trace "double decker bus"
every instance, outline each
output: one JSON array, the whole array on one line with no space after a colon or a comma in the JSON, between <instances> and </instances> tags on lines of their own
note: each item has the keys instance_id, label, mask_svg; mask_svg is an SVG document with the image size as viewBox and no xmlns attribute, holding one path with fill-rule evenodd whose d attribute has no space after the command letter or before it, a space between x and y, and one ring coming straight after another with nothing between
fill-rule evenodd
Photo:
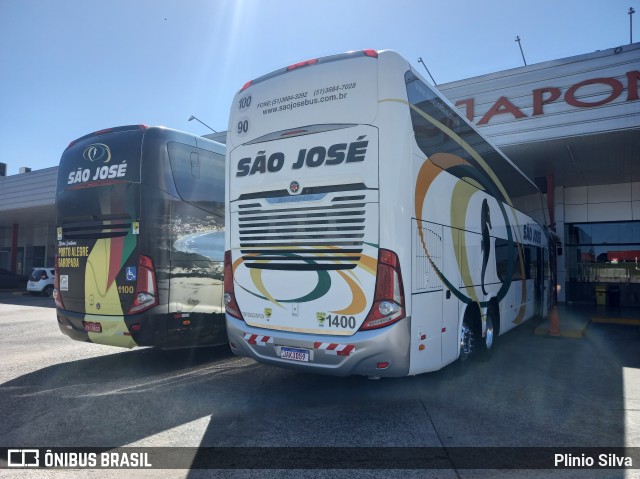
<instances>
[{"instance_id":1,"label":"double decker bus","mask_svg":"<svg viewBox=\"0 0 640 479\"><path fill-rule=\"evenodd\" d=\"M168 348L226 344L226 336L222 295L224 239L224 188L225 146L210 140L167 128L134 125L112 128L89 134L72 142L62 155L58 172L56 200L57 228L56 276L54 293L59 327L63 333L76 340L124 347L155 346Z\"/></svg>"},{"instance_id":2,"label":"double decker bus","mask_svg":"<svg viewBox=\"0 0 640 479\"><path fill-rule=\"evenodd\" d=\"M396 52L365 50L303 61L248 82L235 96L231 109L227 147L225 293L227 328L232 351L264 363L334 375L403 376L437 370L457 360L490 355L498 337L529 318L547 313L551 304L550 248L546 205L538 188Z\"/></svg>"}]
</instances>

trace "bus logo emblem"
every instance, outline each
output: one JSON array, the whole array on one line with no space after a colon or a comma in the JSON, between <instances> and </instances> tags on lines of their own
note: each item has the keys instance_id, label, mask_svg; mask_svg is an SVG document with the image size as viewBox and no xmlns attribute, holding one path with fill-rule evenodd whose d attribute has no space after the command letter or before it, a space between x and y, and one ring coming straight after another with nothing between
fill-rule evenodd
<instances>
[{"instance_id":1,"label":"bus logo emblem","mask_svg":"<svg viewBox=\"0 0 640 479\"><path fill-rule=\"evenodd\" d=\"M266 315L267 320L269 320L272 314L272 308L265 308L264 311L265 317Z\"/></svg>"},{"instance_id":2,"label":"bus logo emblem","mask_svg":"<svg viewBox=\"0 0 640 479\"><path fill-rule=\"evenodd\" d=\"M290 183L289 190L291 194L295 194L299 193L300 189L300 185L297 181L293 181Z\"/></svg>"},{"instance_id":3,"label":"bus logo emblem","mask_svg":"<svg viewBox=\"0 0 640 479\"><path fill-rule=\"evenodd\" d=\"M89 146L85 149L83 153L83 157L87 160L93 162L101 162L105 164L111 160L111 152L109 147L105 144L96 143Z\"/></svg>"}]
</instances>

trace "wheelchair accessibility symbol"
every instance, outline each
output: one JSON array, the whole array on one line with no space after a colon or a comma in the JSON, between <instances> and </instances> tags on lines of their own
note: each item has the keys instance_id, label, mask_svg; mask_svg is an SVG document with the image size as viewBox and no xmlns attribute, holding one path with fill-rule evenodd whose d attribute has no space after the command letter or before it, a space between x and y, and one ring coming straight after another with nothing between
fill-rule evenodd
<instances>
[{"instance_id":1,"label":"wheelchair accessibility symbol","mask_svg":"<svg viewBox=\"0 0 640 479\"><path fill-rule=\"evenodd\" d=\"M126 281L136 281L136 267L132 266L130 266L126 268Z\"/></svg>"}]
</instances>

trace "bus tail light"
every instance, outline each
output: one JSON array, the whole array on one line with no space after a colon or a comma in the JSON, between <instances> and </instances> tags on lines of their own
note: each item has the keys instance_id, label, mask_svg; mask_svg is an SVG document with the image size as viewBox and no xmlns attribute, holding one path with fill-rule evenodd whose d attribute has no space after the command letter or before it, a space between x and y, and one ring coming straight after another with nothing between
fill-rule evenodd
<instances>
[{"instance_id":1,"label":"bus tail light","mask_svg":"<svg viewBox=\"0 0 640 479\"><path fill-rule=\"evenodd\" d=\"M233 268L232 266L231 251L227 250L224 257L224 297L225 309L228 314L240 320L244 320L236 301L234 291Z\"/></svg>"},{"instance_id":2,"label":"bus tail light","mask_svg":"<svg viewBox=\"0 0 640 479\"><path fill-rule=\"evenodd\" d=\"M312 59L300 62L290 65L287 67L287 71L290 71L299 68L311 65L318 63L318 59Z\"/></svg>"},{"instance_id":3,"label":"bus tail light","mask_svg":"<svg viewBox=\"0 0 640 479\"><path fill-rule=\"evenodd\" d=\"M140 255L138 267L136 288L133 302L127 314L139 313L158 305L155 271L152 260L148 256Z\"/></svg>"},{"instance_id":4,"label":"bus tail light","mask_svg":"<svg viewBox=\"0 0 640 479\"><path fill-rule=\"evenodd\" d=\"M380 248L379 253L377 271L375 292L373 306L359 330L370 330L388 326L406 317L403 286L399 260L397 254L392 251Z\"/></svg>"},{"instance_id":5,"label":"bus tail light","mask_svg":"<svg viewBox=\"0 0 640 479\"><path fill-rule=\"evenodd\" d=\"M378 58L378 54L377 50L367 49L366 50L350 51L345 53L318 58L314 58L289 65L285 68L277 70L245 83L240 90L239 93L243 92L251 86L266 80L285 73L309 66L324 63L332 62L355 57L362 56L376 59Z\"/></svg>"},{"instance_id":6,"label":"bus tail light","mask_svg":"<svg viewBox=\"0 0 640 479\"><path fill-rule=\"evenodd\" d=\"M56 307L61 308L59 309L64 309L64 306L59 287L59 274L58 261L58 257L56 254L54 258L55 266L54 288L52 296L54 297Z\"/></svg>"}]
</instances>

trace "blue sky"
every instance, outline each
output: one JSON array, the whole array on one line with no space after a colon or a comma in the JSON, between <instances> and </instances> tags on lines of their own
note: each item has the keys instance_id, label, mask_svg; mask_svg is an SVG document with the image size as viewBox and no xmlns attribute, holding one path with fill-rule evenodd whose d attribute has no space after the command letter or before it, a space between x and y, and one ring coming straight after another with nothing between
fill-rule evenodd
<instances>
[{"instance_id":1,"label":"blue sky","mask_svg":"<svg viewBox=\"0 0 640 479\"><path fill-rule=\"evenodd\" d=\"M396 50L422 71L417 59L422 56L438 84L520 66L523 62L515 38L519 34L528 64L536 63L618 46L629 43L629 7L634 6L634 41L640 41L640 0L321 0L0 0L0 162L8 163L8 174L16 174L22 165L37 169L55 166L70 141L88 133L108 127L130 124L161 125L202 135L210 131L188 117L194 115L218 131L227 129L229 109L234 94L246 81L286 65L314 57L365 48Z\"/></svg>"}]
</instances>

